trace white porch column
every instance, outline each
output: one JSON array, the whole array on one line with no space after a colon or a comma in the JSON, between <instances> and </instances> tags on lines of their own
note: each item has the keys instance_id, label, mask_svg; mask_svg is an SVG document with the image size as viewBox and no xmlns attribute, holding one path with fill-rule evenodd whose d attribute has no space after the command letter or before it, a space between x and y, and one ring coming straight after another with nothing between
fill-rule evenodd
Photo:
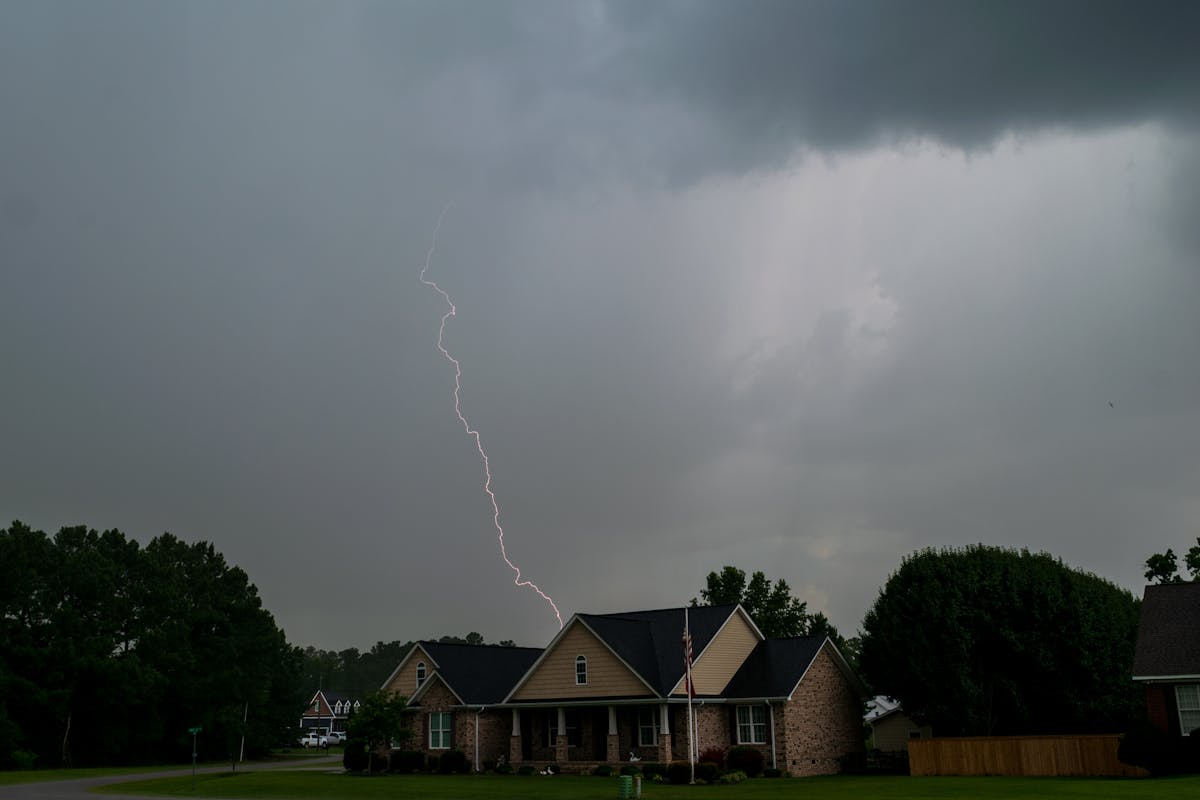
<instances>
[{"instance_id":1,"label":"white porch column","mask_svg":"<svg viewBox=\"0 0 1200 800\"><path fill-rule=\"evenodd\" d=\"M557 734L561 736L566 736L566 731L565 708L561 706L557 708Z\"/></svg>"},{"instance_id":2,"label":"white porch column","mask_svg":"<svg viewBox=\"0 0 1200 800\"><path fill-rule=\"evenodd\" d=\"M615 706L610 705L607 707L608 715L608 729L607 734L611 736L613 735L617 735L617 720Z\"/></svg>"},{"instance_id":3,"label":"white porch column","mask_svg":"<svg viewBox=\"0 0 1200 800\"><path fill-rule=\"evenodd\" d=\"M660 734L670 734L669 721L669 708L667 704L660 704Z\"/></svg>"},{"instance_id":4,"label":"white porch column","mask_svg":"<svg viewBox=\"0 0 1200 800\"><path fill-rule=\"evenodd\" d=\"M511 736L520 736L521 732L520 727L520 709L512 709L512 729Z\"/></svg>"}]
</instances>

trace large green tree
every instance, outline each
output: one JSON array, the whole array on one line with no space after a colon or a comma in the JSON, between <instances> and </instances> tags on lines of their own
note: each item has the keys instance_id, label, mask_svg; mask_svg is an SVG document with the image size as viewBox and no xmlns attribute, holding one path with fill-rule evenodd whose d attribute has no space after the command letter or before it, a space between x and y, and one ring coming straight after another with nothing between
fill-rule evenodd
<instances>
[{"instance_id":1,"label":"large green tree","mask_svg":"<svg viewBox=\"0 0 1200 800\"><path fill-rule=\"evenodd\" d=\"M1146 579L1159 584L1184 582L1178 571L1178 558L1172 549L1168 548L1164 553L1152 554L1145 562L1146 570L1144 574ZM1191 547L1184 555L1184 561L1185 567L1191 576L1190 580L1194 582L1200 581L1200 537L1197 537L1197 544Z\"/></svg>"},{"instance_id":2,"label":"large green tree","mask_svg":"<svg viewBox=\"0 0 1200 800\"><path fill-rule=\"evenodd\" d=\"M976 545L960 549L921 550L907 557L881 590L862 627L861 668L876 691L898 699L911 717L934 728L939 735L980 735L1109 732L1124 730L1141 711L1140 696L1130 678L1140 602L1129 592L1094 575L1070 568L1048 554Z\"/></svg>"},{"instance_id":3,"label":"large green tree","mask_svg":"<svg viewBox=\"0 0 1200 800\"><path fill-rule=\"evenodd\" d=\"M808 615L806 603L792 596L790 588L785 580L779 578L773 585L761 570L754 572L748 582L744 570L726 564L720 572L710 572L706 578L706 586L700 593L704 605L719 605L731 603L740 603L764 635L771 638L798 636L821 633L831 633L836 637L836 631L823 614ZM693 599L693 605L699 604Z\"/></svg>"},{"instance_id":4,"label":"large green tree","mask_svg":"<svg viewBox=\"0 0 1200 800\"><path fill-rule=\"evenodd\" d=\"M158 760L186 757L192 750L186 728L201 725L200 755L222 758L239 750L244 734L250 754L281 741L295 721L301 656L287 641L242 570L228 565L209 543L187 544L166 533L143 547L115 529L103 533L84 527L62 528L53 538L18 522L0 531L0 745L0 766L35 761L42 766Z\"/></svg>"}]
</instances>

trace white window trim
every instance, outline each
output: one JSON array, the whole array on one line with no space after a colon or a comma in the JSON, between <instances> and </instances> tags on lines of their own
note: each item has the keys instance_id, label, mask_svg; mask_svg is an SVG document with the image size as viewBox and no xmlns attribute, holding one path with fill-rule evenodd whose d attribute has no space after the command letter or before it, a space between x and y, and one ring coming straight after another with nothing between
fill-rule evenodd
<instances>
[{"instance_id":1,"label":"white window trim","mask_svg":"<svg viewBox=\"0 0 1200 800\"><path fill-rule=\"evenodd\" d=\"M427 670L425 662L421 661L416 664L416 687L419 688L427 678Z\"/></svg>"},{"instance_id":2,"label":"white window trim","mask_svg":"<svg viewBox=\"0 0 1200 800\"><path fill-rule=\"evenodd\" d=\"M452 718L450 712L430 712L429 721L429 748L432 750L447 750L451 749ZM442 739L447 743L443 745L434 745L434 736L435 732L441 734L445 734L444 739ZM444 722L445 727L435 727L435 721Z\"/></svg>"},{"instance_id":3,"label":"white window trim","mask_svg":"<svg viewBox=\"0 0 1200 800\"><path fill-rule=\"evenodd\" d=\"M657 747L660 736L660 710L656 707L639 707L637 716L638 744L639 747ZM643 740L643 732L652 728L652 733L653 741L648 743ZM643 714L649 715L652 725L643 725Z\"/></svg>"},{"instance_id":4,"label":"white window trim","mask_svg":"<svg viewBox=\"0 0 1200 800\"><path fill-rule=\"evenodd\" d=\"M575 660L575 685L587 685L588 681L588 662L586 656L582 655L578 655ZM583 668L581 673L580 668L581 664Z\"/></svg>"},{"instance_id":5,"label":"white window trim","mask_svg":"<svg viewBox=\"0 0 1200 800\"><path fill-rule=\"evenodd\" d=\"M738 705L735 712L737 745L765 745L767 741L767 722L765 709L759 705ZM763 739L759 740L753 739L757 730L761 726ZM755 721L755 708L763 715L761 722ZM743 738L743 727L749 728L749 738ZM742 710L746 709L747 721L742 721Z\"/></svg>"},{"instance_id":6,"label":"white window trim","mask_svg":"<svg viewBox=\"0 0 1200 800\"><path fill-rule=\"evenodd\" d=\"M1184 723L1184 711L1195 713L1200 717L1200 684L1183 684L1174 686L1177 714L1179 719L1180 731L1183 736L1190 736L1191 732L1200 726L1200 720L1190 725ZM1186 690L1195 697L1195 705L1189 705L1185 708L1181 694L1181 690Z\"/></svg>"}]
</instances>

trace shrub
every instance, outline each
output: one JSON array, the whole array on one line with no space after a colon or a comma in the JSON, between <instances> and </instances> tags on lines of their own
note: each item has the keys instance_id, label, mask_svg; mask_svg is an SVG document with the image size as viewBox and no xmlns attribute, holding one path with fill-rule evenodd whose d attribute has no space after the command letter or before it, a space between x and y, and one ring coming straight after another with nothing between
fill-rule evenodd
<instances>
[{"instance_id":1,"label":"shrub","mask_svg":"<svg viewBox=\"0 0 1200 800\"><path fill-rule=\"evenodd\" d=\"M426 771L433 773L438 771L440 760L440 756L436 754L431 754L427 757L426 766Z\"/></svg>"},{"instance_id":2,"label":"shrub","mask_svg":"<svg viewBox=\"0 0 1200 800\"><path fill-rule=\"evenodd\" d=\"M691 766L689 762L684 762L676 761L668 764L666 770L666 778L672 784L687 784L691 779Z\"/></svg>"},{"instance_id":3,"label":"shrub","mask_svg":"<svg viewBox=\"0 0 1200 800\"><path fill-rule=\"evenodd\" d=\"M496 774L505 775L512 774L514 770L511 764L507 763L498 763L494 770Z\"/></svg>"},{"instance_id":4,"label":"shrub","mask_svg":"<svg viewBox=\"0 0 1200 800\"><path fill-rule=\"evenodd\" d=\"M639 767L632 764L626 764L621 767L620 772L621 775L631 776L635 776L643 773Z\"/></svg>"},{"instance_id":5,"label":"shrub","mask_svg":"<svg viewBox=\"0 0 1200 800\"><path fill-rule=\"evenodd\" d=\"M737 784L743 781L747 780L747 774L740 770L733 770L718 777L716 782L720 785L726 785Z\"/></svg>"},{"instance_id":6,"label":"shrub","mask_svg":"<svg viewBox=\"0 0 1200 800\"><path fill-rule=\"evenodd\" d=\"M448 750L441 755L439 763L438 770L441 774L466 774L469 770L469 765L467 757L463 751L457 750Z\"/></svg>"},{"instance_id":7,"label":"shrub","mask_svg":"<svg viewBox=\"0 0 1200 800\"><path fill-rule=\"evenodd\" d=\"M518 768L518 775L533 775L536 771L535 767L531 765L523 765Z\"/></svg>"},{"instance_id":8,"label":"shrub","mask_svg":"<svg viewBox=\"0 0 1200 800\"><path fill-rule=\"evenodd\" d=\"M346 770L352 772L360 772L366 770L369 762L365 742L361 740L352 739L348 740L344 748L343 757L343 765Z\"/></svg>"},{"instance_id":9,"label":"shrub","mask_svg":"<svg viewBox=\"0 0 1200 800\"><path fill-rule=\"evenodd\" d=\"M717 763L709 761L704 761L697 764L695 770L696 781L703 780L707 783L711 783L717 778L720 773L720 767Z\"/></svg>"},{"instance_id":10,"label":"shrub","mask_svg":"<svg viewBox=\"0 0 1200 800\"><path fill-rule=\"evenodd\" d=\"M710 747L700 752L697 761L700 763L709 762L717 764L719 768L724 765L726 752L724 748L716 747Z\"/></svg>"},{"instance_id":11,"label":"shrub","mask_svg":"<svg viewBox=\"0 0 1200 800\"><path fill-rule=\"evenodd\" d=\"M745 773L749 777L756 777L762 772L765 760L762 752L756 748L739 746L729 749L727 756L727 765L730 770L739 770Z\"/></svg>"},{"instance_id":12,"label":"shrub","mask_svg":"<svg viewBox=\"0 0 1200 800\"><path fill-rule=\"evenodd\" d=\"M782 771L777 768L765 768L762 775L766 778L778 778L782 776Z\"/></svg>"},{"instance_id":13,"label":"shrub","mask_svg":"<svg viewBox=\"0 0 1200 800\"><path fill-rule=\"evenodd\" d=\"M392 752L389 761L389 770L394 773L403 774L409 774L421 772L425 766L425 757L423 753L416 751L397 750Z\"/></svg>"},{"instance_id":14,"label":"shrub","mask_svg":"<svg viewBox=\"0 0 1200 800\"><path fill-rule=\"evenodd\" d=\"M660 763L650 762L642 765L642 772L647 779L652 779L656 776L661 777L665 776L666 772L666 767Z\"/></svg>"},{"instance_id":15,"label":"shrub","mask_svg":"<svg viewBox=\"0 0 1200 800\"><path fill-rule=\"evenodd\" d=\"M595 767L592 772L593 775L603 777L608 777L613 775L613 767L608 764L600 764Z\"/></svg>"},{"instance_id":16,"label":"shrub","mask_svg":"<svg viewBox=\"0 0 1200 800\"><path fill-rule=\"evenodd\" d=\"M389 760L387 755L379 752L371 752L369 760L369 771L372 773L387 773L389 766Z\"/></svg>"},{"instance_id":17,"label":"shrub","mask_svg":"<svg viewBox=\"0 0 1200 800\"><path fill-rule=\"evenodd\" d=\"M1121 762L1146 769L1153 775L1169 774L1176 771L1176 751L1174 739L1150 723L1143 723L1131 729L1121 737L1118 749L1118 758Z\"/></svg>"},{"instance_id":18,"label":"shrub","mask_svg":"<svg viewBox=\"0 0 1200 800\"><path fill-rule=\"evenodd\" d=\"M32 752L18 749L10 752L8 759L13 769L20 770L33 770L37 756Z\"/></svg>"}]
</instances>

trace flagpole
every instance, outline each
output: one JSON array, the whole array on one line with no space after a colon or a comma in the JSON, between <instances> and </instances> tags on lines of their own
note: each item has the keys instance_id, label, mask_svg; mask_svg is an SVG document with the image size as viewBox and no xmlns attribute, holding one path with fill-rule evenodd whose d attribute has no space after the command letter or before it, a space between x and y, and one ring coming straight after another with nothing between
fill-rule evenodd
<instances>
[{"instance_id":1,"label":"flagpole","mask_svg":"<svg viewBox=\"0 0 1200 800\"><path fill-rule=\"evenodd\" d=\"M692 646L690 634L688 608L685 604L685 626L684 630L686 675L685 686L687 697L689 753L690 775L690 783L695 784L695 764L696 742L694 741L695 727L693 723L692 697L694 692L692 681L692 654L691 650Z\"/></svg>"}]
</instances>

